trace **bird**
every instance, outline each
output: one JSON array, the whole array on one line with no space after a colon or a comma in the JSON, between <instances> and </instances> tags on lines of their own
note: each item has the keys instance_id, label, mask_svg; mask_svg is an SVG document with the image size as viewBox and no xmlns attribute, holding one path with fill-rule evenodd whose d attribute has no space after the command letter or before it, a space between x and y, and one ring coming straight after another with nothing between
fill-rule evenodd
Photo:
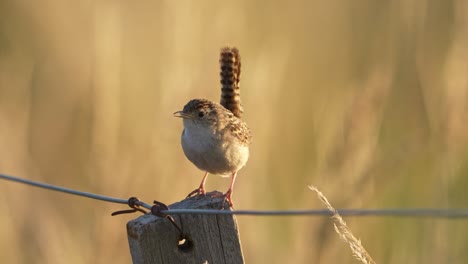
<instances>
[{"instance_id":1,"label":"bird","mask_svg":"<svg viewBox=\"0 0 468 264\"><path fill-rule=\"evenodd\" d=\"M234 185L238 171L246 165L249 157L249 147L252 137L249 127L241 118L243 111L240 100L239 88L240 66L240 58L238 48L222 48L220 53L221 79L221 99L219 103L204 99L192 99L184 106L183 110L175 112L173 116L182 118L184 128L181 137L181 143L184 154L196 167L205 172L199 187L190 193L188 197L198 194L206 194L205 185L208 174L231 175L231 181L229 189L223 195L224 201L232 207L232 196Z\"/></svg>"}]
</instances>

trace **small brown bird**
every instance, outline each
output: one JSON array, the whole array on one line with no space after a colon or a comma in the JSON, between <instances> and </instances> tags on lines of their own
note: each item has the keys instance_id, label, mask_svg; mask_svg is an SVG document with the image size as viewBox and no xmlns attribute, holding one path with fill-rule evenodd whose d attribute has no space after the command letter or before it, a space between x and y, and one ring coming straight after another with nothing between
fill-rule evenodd
<instances>
[{"instance_id":1,"label":"small brown bird","mask_svg":"<svg viewBox=\"0 0 468 264\"><path fill-rule=\"evenodd\" d=\"M195 194L205 194L205 184L208 173L214 174L225 175L229 174L232 176L230 187L224 195L225 200L232 206L232 200L231 198L234 184L237 173L246 163L249 157L249 145L251 141L251 133L246 123L239 119L242 112L242 108L240 104L239 87L240 65L240 57L236 48L223 48L221 51L221 81L222 87L221 104L216 103L205 99L195 99L188 102L181 111L174 112L174 116L183 118L184 129L182 133L181 141L183 150L187 158L201 170L206 171L199 188L190 193L189 197Z\"/></svg>"}]
</instances>

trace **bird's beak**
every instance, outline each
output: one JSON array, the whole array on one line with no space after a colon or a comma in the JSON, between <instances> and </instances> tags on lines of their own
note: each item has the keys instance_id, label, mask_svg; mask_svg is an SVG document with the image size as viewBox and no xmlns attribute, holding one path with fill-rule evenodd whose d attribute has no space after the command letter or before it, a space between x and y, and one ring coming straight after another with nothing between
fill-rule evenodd
<instances>
[{"instance_id":1,"label":"bird's beak","mask_svg":"<svg viewBox=\"0 0 468 264\"><path fill-rule=\"evenodd\" d=\"M176 117L183 118L191 119L195 118L191 115L182 111L178 111L173 114Z\"/></svg>"}]
</instances>

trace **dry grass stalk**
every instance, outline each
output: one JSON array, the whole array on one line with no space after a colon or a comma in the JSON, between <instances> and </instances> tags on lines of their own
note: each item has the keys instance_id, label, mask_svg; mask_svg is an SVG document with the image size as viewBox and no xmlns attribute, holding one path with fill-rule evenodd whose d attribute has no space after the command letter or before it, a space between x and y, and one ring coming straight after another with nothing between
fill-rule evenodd
<instances>
[{"instance_id":1,"label":"dry grass stalk","mask_svg":"<svg viewBox=\"0 0 468 264\"><path fill-rule=\"evenodd\" d=\"M362 245L360 240L355 237L335 208L329 203L327 199L316 187L311 185L309 188L317 193L318 198L322 201L333 214L332 218L335 222L334 224L335 230L341 238L343 240L350 246L352 252L354 257L359 260L363 263L368 264L375 264L375 262Z\"/></svg>"}]
</instances>

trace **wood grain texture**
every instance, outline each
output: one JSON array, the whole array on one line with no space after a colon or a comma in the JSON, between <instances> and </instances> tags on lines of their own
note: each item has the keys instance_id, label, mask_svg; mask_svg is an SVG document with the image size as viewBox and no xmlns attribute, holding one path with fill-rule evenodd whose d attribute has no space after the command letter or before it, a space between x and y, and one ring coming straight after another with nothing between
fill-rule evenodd
<instances>
[{"instance_id":1,"label":"wood grain texture","mask_svg":"<svg viewBox=\"0 0 468 264\"><path fill-rule=\"evenodd\" d=\"M166 263L222 263L231 264L244 263L236 220L234 215L173 215L174 218L192 244L191 248L183 250L178 247L180 236L178 232L168 219L156 217L150 214L146 214L127 223L127 232L132 259L134 264ZM223 198L216 197L212 197L213 193L222 194L218 192L209 193L205 196L196 196L168 206L172 209L220 209Z\"/></svg>"}]
</instances>

